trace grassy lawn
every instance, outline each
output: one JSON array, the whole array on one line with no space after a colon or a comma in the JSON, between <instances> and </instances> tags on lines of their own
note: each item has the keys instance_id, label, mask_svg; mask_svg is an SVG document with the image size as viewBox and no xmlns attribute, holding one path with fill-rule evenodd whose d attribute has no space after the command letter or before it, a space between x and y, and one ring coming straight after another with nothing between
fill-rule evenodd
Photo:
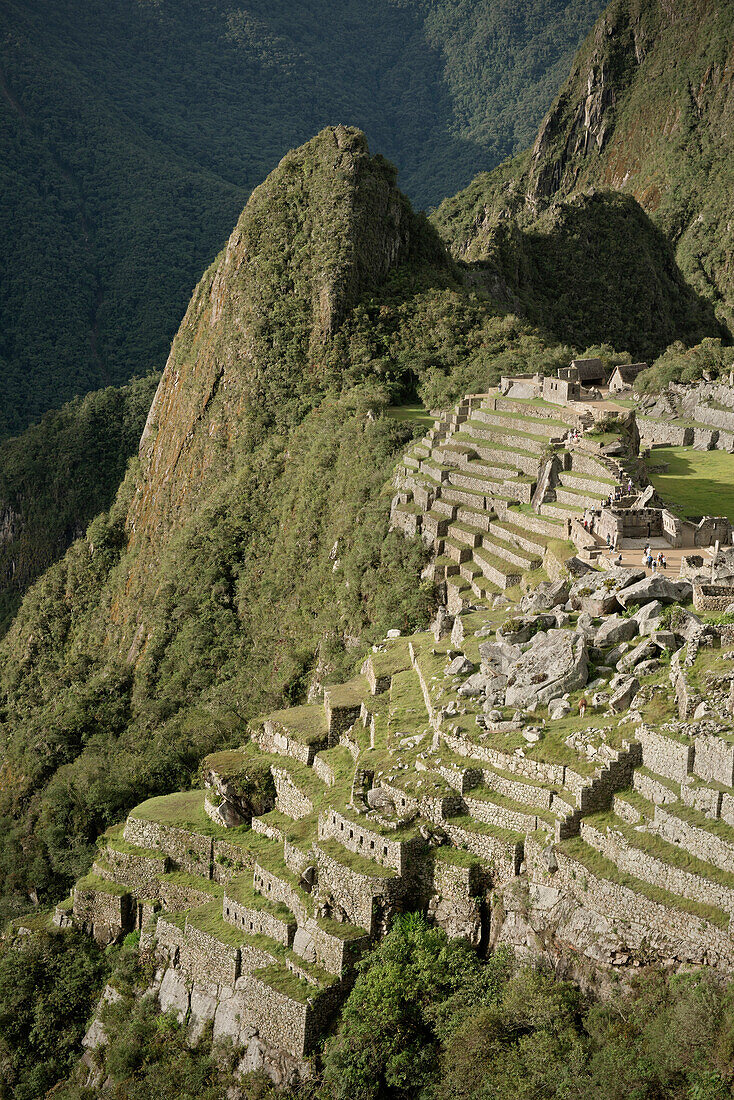
<instances>
[{"instance_id":1,"label":"grassy lawn","mask_svg":"<svg viewBox=\"0 0 734 1100\"><path fill-rule=\"evenodd\" d=\"M697 451L691 448L679 447L654 448L649 460L649 472L652 483L665 501L676 512L683 516L722 515L734 521L734 456L722 451ZM668 469L664 472L655 472L655 466L668 463Z\"/></svg>"},{"instance_id":2,"label":"grassy lawn","mask_svg":"<svg viewBox=\"0 0 734 1100\"><path fill-rule=\"evenodd\" d=\"M398 421L405 422L409 422L423 429L424 431L429 429L434 424L434 419L421 403L413 404L397 406L389 406L386 411L387 416Z\"/></svg>"}]
</instances>

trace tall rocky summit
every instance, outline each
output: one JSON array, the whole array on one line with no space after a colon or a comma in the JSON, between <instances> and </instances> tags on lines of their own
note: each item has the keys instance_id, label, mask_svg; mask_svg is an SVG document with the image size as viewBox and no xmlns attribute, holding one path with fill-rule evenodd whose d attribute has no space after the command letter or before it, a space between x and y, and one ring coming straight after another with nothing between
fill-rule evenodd
<instances>
[{"instance_id":1,"label":"tall rocky summit","mask_svg":"<svg viewBox=\"0 0 734 1100\"><path fill-rule=\"evenodd\" d=\"M287 155L265 182L253 192L224 250L200 281L175 339L140 444L141 471L127 521L132 549L143 541L157 543L192 510L192 501L231 469L238 443L255 443L264 429L287 424L292 397L300 395L307 406L325 383L325 348L349 309L366 290L376 287L406 254L415 235L415 220L409 205L396 188L394 170L381 156L371 157L364 134L357 130L340 126L326 129L305 145Z\"/></svg>"},{"instance_id":2,"label":"tall rocky summit","mask_svg":"<svg viewBox=\"0 0 734 1100\"><path fill-rule=\"evenodd\" d=\"M570 74L543 121L531 151L474 182L467 191L442 205L437 218L457 255L476 260L490 252L499 227L508 216L527 228L565 203L570 197L596 190L621 192L634 198L671 243L683 275L694 290L713 304L720 319L730 328L733 320L734 278L731 261L733 222L734 168L730 154L734 137L734 6L719 0L612 0L579 52Z\"/></svg>"}]
</instances>

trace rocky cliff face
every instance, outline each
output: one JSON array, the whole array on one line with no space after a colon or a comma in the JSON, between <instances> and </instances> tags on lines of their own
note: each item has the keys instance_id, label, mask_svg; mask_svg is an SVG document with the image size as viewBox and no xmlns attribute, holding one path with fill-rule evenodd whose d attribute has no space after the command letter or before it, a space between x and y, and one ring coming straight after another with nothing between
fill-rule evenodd
<instances>
[{"instance_id":1,"label":"rocky cliff face","mask_svg":"<svg viewBox=\"0 0 734 1100\"><path fill-rule=\"evenodd\" d=\"M325 349L349 307L368 289L377 285L408 250L415 218L395 185L395 171L380 157L371 157L364 134L342 126L326 129L306 145L288 154L265 182L254 191L223 251L198 285L174 343L141 440L140 455L142 465L128 519L131 548L146 540L158 543L168 529L177 525L214 479L219 480L231 465L239 443L246 443L283 416L283 398L317 393L322 386Z\"/></svg>"}]
</instances>

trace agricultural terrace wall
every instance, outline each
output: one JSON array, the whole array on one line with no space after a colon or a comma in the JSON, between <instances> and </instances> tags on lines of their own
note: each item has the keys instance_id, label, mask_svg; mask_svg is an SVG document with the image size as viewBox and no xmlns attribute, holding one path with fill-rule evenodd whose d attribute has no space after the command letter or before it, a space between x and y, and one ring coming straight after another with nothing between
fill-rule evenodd
<instances>
[{"instance_id":1,"label":"agricultural terrace wall","mask_svg":"<svg viewBox=\"0 0 734 1100\"><path fill-rule=\"evenodd\" d=\"M253 873L253 888L268 899L277 902L283 902L294 914L299 924L307 917L303 904L296 891L290 884L260 865L256 863Z\"/></svg>"},{"instance_id":2,"label":"agricultural terrace wall","mask_svg":"<svg viewBox=\"0 0 734 1100\"><path fill-rule=\"evenodd\" d=\"M208 903L212 900L212 894L203 889L190 885L168 880L161 882L157 896L166 910L170 912L182 912L195 906ZM150 897L152 895L141 895Z\"/></svg>"},{"instance_id":3,"label":"agricultural terrace wall","mask_svg":"<svg viewBox=\"0 0 734 1100\"><path fill-rule=\"evenodd\" d=\"M315 846L319 875L320 892L329 891L344 911L349 922L366 929L371 936L375 935L381 917L389 918L401 906L405 891L405 885L399 876L377 877L357 871L334 859L321 846Z\"/></svg>"},{"instance_id":4,"label":"agricultural terrace wall","mask_svg":"<svg viewBox=\"0 0 734 1100\"><path fill-rule=\"evenodd\" d=\"M225 883L236 876L254 868L256 859L255 854L249 849L229 840L225 837L214 837L213 849L212 878L219 883Z\"/></svg>"},{"instance_id":5,"label":"agricultural terrace wall","mask_svg":"<svg viewBox=\"0 0 734 1100\"><path fill-rule=\"evenodd\" d=\"M596 875L557 847L555 851L558 869L551 875L542 857L542 849L531 837L526 843L526 859L531 879L548 884L561 891L567 891L578 899L580 905L602 916L612 925L624 924L624 936L630 949L648 954L651 950L661 957L675 957L695 965L708 964L727 971L734 969L734 942L726 931L686 911L677 910L654 902L638 892Z\"/></svg>"},{"instance_id":6,"label":"agricultural terrace wall","mask_svg":"<svg viewBox=\"0 0 734 1100\"><path fill-rule=\"evenodd\" d=\"M695 754L692 772L702 779L723 784L730 787L734 786L734 743L714 735L698 734L695 739Z\"/></svg>"},{"instance_id":7,"label":"agricultural terrace wall","mask_svg":"<svg viewBox=\"0 0 734 1100\"><path fill-rule=\"evenodd\" d=\"M463 756L469 756L474 760L481 761L501 770L510 771L516 774L552 786L565 787L575 792L590 781L563 765L557 765L520 757L484 746L471 743L445 730L441 730L441 739L451 751Z\"/></svg>"},{"instance_id":8,"label":"agricultural terrace wall","mask_svg":"<svg viewBox=\"0 0 734 1100\"><path fill-rule=\"evenodd\" d=\"M633 776L633 788L650 801L661 804L678 801L678 793L652 775L647 775L638 769Z\"/></svg>"},{"instance_id":9,"label":"agricultural terrace wall","mask_svg":"<svg viewBox=\"0 0 734 1100\"><path fill-rule=\"evenodd\" d=\"M375 831L368 829L333 810L319 815L318 826L318 836L320 840L333 837L348 850L364 856L375 862L393 869L401 876L407 873L408 865L426 847L426 843L420 836L407 840L394 840Z\"/></svg>"},{"instance_id":10,"label":"agricultural terrace wall","mask_svg":"<svg viewBox=\"0 0 734 1100\"><path fill-rule=\"evenodd\" d=\"M108 845L104 850L104 856L112 871L113 880L128 887L136 896L154 899L159 896L159 877L170 869L170 861L168 856L162 853L158 856L154 855L140 855L118 850Z\"/></svg>"},{"instance_id":11,"label":"agricultural terrace wall","mask_svg":"<svg viewBox=\"0 0 734 1100\"><path fill-rule=\"evenodd\" d=\"M491 869L492 884L497 885L518 876L523 858L523 842L521 838L514 838L510 835L505 836L465 829L459 825L447 821L442 827L455 845L464 849L477 857Z\"/></svg>"},{"instance_id":12,"label":"agricultural terrace wall","mask_svg":"<svg viewBox=\"0 0 734 1100\"><path fill-rule=\"evenodd\" d=\"M478 862L466 865L451 862L438 856L434 859L433 872L433 889L435 893L458 902L470 898L478 897L486 888L489 876L486 868Z\"/></svg>"},{"instance_id":13,"label":"agricultural terrace wall","mask_svg":"<svg viewBox=\"0 0 734 1100\"><path fill-rule=\"evenodd\" d=\"M134 921L132 898L128 893L120 894L92 888L81 887L77 884L73 891L73 918L75 923L90 931L97 941L107 943L119 937L122 932L133 929Z\"/></svg>"},{"instance_id":14,"label":"agricultural terrace wall","mask_svg":"<svg viewBox=\"0 0 734 1100\"><path fill-rule=\"evenodd\" d=\"M642 745L642 764L656 774L681 782L685 779L692 769L694 756L694 746L663 735L643 724L636 732L636 737Z\"/></svg>"},{"instance_id":15,"label":"agricultural terrace wall","mask_svg":"<svg viewBox=\"0 0 734 1100\"><path fill-rule=\"evenodd\" d=\"M287 816L296 820L307 816L313 812L313 805L311 801L297 786L286 769L272 765L271 770L275 785L277 798L277 809Z\"/></svg>"},{"instance_id":16,"label":"agricultural terrace wall","mask_svg":"<svg viewBox=\"0 0 734 1100\"><path fill-rule=\"evenodd\" d=\"M239 948L225 943L193 926L187 922L185 932L184 944L179 951L180 966L193 980L233 985L240 975L240 953Z\"/></svg>"},{"instance_id":17,"label":"agricultural terrace wall","mask_svg":"<svg viewBox=\"0 0 734 1100\"><path fill-rule=\"evenodd\" d=\"M285 1050L296 1058L304 1057L315 1045L320 1030L318 1016L311 1012L308 1004L296 1001L261 981L249 975L243 975L236 984L236 998L241 1017L249 1022L266 1042Z\"/></svg>"},{"instance_id":18,"label":"agricultural terrace wall","mask_svg":"<svg viewBox=\"0 0 734 1100\"><path fill-rule=\"evenodd\" d=\"M615 831L601 832L582 819L581 824L581 837L593 847L615 863L618 868L665 890L702 903L714 905L728 912L734 912L734 889L676 867L655 857L649 853L630 845L621 833Z\"/></svg>"},{"instance_id":19,"label":"agricultural terrace wall","mask_svg":"<svg viewBox=\"0 0 734 1100\"><path fill-rule=\"evenodd\" d=\"M734 431L734 412L721 410L702 403L698 403L694 407L692 415L692 419L702 424L726 431L730 432Z\"/></svg>"},{"instance_id":20,"label":"agricultural terrace wall","mask_svg":"<svg viewBox=\"0 0 734 1100\"><path fill-rule=\"evenodd\" d=\"M655 810L655 826L661 837L683 848L700 859L713 864L723 870L734 873L734 846L713 832L685 821L658 805Z\"/></svg>"},{"instance_id":21,"label":"agricultural terrace wall","mask_svg":"<svg viewBox=\"0 0 734 1100\"><path fill-rule=\"evenodd\" d=\"M296 926L296 922L279 918L266 910L250 908L241 903L231 896L225 891L223 902L223 920L238 927L246 934L258 934L265 935L287 946L292 944Z\"/></svg>"},{"instance_id":22,"label":"agricultural terrace wall","mask_svg":"<svg viewBox=\"0 0 734 1100\"><path fill-rule=\"evenodd\" d=\"M254 737L260 749L265 753L290 757L309 766L312 762L315 753L326 746L326 740L312 744L305 744L289 736L286 730L279 723L267 718L263 723L262 728L256 731Z\"/></svg>"},{"instance_id":23,"label":"agricultural terrace wall","mask_svg":"<svg viewBox=\"0 0 734 1100\"><path fill-rule=\"evenodd\" d=\"M637 422L643 444L647 446L691 446L693 442L693 428L638 415Z\"/></svg>"},{"instance_id":24,"label":"agricultural terrace wall","mask_svg":"<svg viewBox=\"0 0 734 1100\"><path fill-rule=\"evenodd\" d=\"M328 932L318 924L316 920L310 919L298 929L294 943L294 950L305 959L313 961L332 974L341 975L356 962L361 953L369 944L370 940L366 932L362 937L347 938Z\"/></svg>"},{"instance_id":25,"label":"agricultural terrace wall","mask_svg":"<svg viewBox=\"0 0 734 1100\"><path fill-rule=\"evenodd\" d=\"M158 917L155 927L155 938L160 948L168 949L174 957L177 950L183 948L185 941L185 934L184 929L174 922L167 920L165 916L161 914Z\"/></svg>"},{"instance_id":26,"label":"agricultural terrace wall","mask_svg":"<svg viewBox=\"0 0 734 1100\"><path fill-rule=\"evenodd\" d=\"M206 878L211 877L211 866L213 858L213 838L197 834L184 829L177 828L161 823L128 816L123 835L125 841L138 847L159 850L172 859L179 868L189 873L201 875Z\"/></svg>"}]
</instances>

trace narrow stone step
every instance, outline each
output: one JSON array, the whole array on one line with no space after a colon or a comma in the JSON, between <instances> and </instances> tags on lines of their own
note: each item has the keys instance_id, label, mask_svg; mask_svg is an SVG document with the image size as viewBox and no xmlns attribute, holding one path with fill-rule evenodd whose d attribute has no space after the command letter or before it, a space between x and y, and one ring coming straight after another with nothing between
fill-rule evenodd
<instances>
[{"instance_id":1,"label":"narrow stone step","mask_svg":"<svg viewBox=\"0 0 734 1100\"><path fill-rule=\"evenodd\" d=\"M516 545L530 555L542 559L547 543L542 535L534 536L526 530L513 523L507 521L493 520L489 525L489 533Z\"/></svg>"},{"instance_id":2,"label":"narrow stone step","mask_svg":"<svg viewBox=\"0 0 734 1100\"><path fill-rule=\"evenodd\" d=\"M482 546L496 557L501 558L524 571L528 571L539 567L543 558L537 555L530 555L514 546L508 541L493 534L483 536Z\"/></svg>"},{"instance_id":3,"label":"narrow stone step","mask_svg":"<svg viewBox=\"0 0 734 1100\"><path fill-rule=\"evenodd\" d=\"M507 561L496 556L482 546L474 550L474 559L479 565L485 578L502 589L512 587L521 581L521 573Z\"/></svg>"}]
</instances>

